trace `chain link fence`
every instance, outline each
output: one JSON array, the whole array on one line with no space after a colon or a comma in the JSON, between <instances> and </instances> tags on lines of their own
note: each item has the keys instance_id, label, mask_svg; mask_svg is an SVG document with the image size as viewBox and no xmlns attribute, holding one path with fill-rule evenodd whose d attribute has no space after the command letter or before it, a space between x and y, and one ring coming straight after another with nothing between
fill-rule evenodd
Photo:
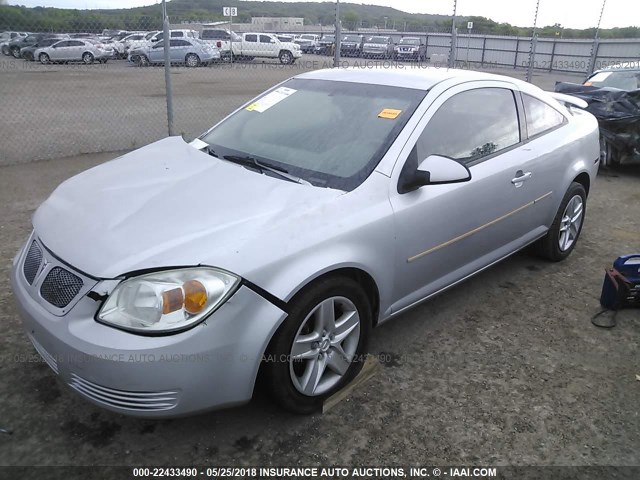
<instances>
[{"instance_id":1,"label":"chain link fence","mask_svg":"<svg viewBox=\"0 0 640 480\"><path fill-rule=\"evenodd\" d=\"M164 36L161 10L157 5L157 15L138 18L133 22L118 16L106 29L103 21L76 22L71 29L54 16L41 18L36 22L26 23L18 17L0 19L0 101L3 109L0 118L0 165L63 157L77 154L132 149L165 137L168 131L167 94L173 99L173 132L190 141L248 100L275 84L301 72L334 67L334 25L317 26L303 25L277 26L264 24L260 29L250 23L202 22L171 22L169 43L171 91L167 91L164 66ZM343 22L338 66L408 65L412 64L446 66L452 55L457 67L479 69L499 68L525 71L531 63L535 70L550 72L571 72L585 75L591 70L622 61L637 60L640 56L640 39L608 40L580 40L537 37L535 56L530 55L532 38L484 35L465 30L458 33L453 52L451 29L389 22L373 24ZM396 60L397 47L405 45L416 52L414 59ZM380 50L363 48L371 37L380 43Z\"/></svg>"}]
</instances>

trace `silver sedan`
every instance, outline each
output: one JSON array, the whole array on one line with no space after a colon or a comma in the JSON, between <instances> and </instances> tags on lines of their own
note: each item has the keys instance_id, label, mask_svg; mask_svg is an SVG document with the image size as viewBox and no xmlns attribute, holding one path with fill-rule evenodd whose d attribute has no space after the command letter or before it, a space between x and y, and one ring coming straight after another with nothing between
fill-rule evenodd
<instances>
[{"instance_id":1,"label":"silver sedan","mask_svg":"<svg viewBox=\"0 0 640 480\"><path fill-rule=\"evenodd\" d=\"M114 49L97 40L89 39L65 39L46 47L38 48L34 53L34 58L45 64L52 62L82 62L86 64L91 64L95 61L105 63L114 56Z\"/></svg>"},{"instance_id":2,"label":"silver sedan","mask_svg":"<svg viewBox=\"0 0 640 480\"><path fill-rule=\"evenodd\" d=\"M577 99L547 93L520 80L477 72L431 69L333 69L304 73L282 83L244 105L188 145L180 136L161 140L66 180L34 213L34 231L13 261L12 286L29 340L62 381L91 402L117 412L147 417L176 416L249 402L258 376L264 375L276 402L290 410L307 414L320 408L324 400L347 384L360 370L373 328L532 243L539 254L553 262L565 259L577 245L599 162L598 124Z\"/></svg>"},{"instance_id":3,"label":"silver sedan","mask_svg":"<svg viewBox=\"0 0 640 480\"><path fill-rule=\"evenodd\" d=\"M184 64L188 67L196 67L203 64L208 64L215 61L219 61L221 57L219 49L209 43L196 39L179 39L170 39L169 50L169 54L170 62L176 64ZM146 66L150 64L164 64L164 42L160 41L153 44L136 48L130 50L128 60L140 66Z\"/></svg>"}]
</instances>

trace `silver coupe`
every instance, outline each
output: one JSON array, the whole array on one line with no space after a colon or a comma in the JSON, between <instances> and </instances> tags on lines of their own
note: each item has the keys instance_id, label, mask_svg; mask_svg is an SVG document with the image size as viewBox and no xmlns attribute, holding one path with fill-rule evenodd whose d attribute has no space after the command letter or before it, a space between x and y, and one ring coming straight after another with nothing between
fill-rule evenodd
<instances>
[{"instance_id":1,"label":"silver coupe","mask_svg":"<svg viewBox=\"0 0 640 480\"><path fill-rule=\"evenodd\" d=\"M384 69L327 69L297 75L248 102L190 144L179 137L166 138L77 175L61 184L33 215L33 232L13 261L12 286L28 338L59 378L86 399L116 412L147 417L177 416L249 402L258 376L264 376L276 401L287 409L304 414L318 410L324 400L352 380L362 366L373 328L529 245L549 261L561 261L575 249L584 221L588 194L593 187L600 157L597 119L581 109L582 100L546 93L532 85L512 78L470 71L400 67Z\"/></svg>"}]
</instances>

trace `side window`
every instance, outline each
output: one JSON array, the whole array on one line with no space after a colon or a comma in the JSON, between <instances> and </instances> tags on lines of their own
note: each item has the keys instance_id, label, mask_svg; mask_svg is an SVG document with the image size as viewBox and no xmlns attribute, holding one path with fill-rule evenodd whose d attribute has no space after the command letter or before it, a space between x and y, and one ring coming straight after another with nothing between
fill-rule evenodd
<instances>
[{"instance_id":1,"label":"side window","mask_svg":"<svg viewBox=\"0 0 640 480\"><path fill-rule=\"evenodd\" d=\"M245 35L245 41L250 42L257 42L258 40L257 35L255 34L249 34Z\"/></svg>"},{"instance_id":2,"label":"side window","mask_svg":"<svg viewBox=\"0 0 640 480\"><path fill-rule=\"evenodd\" d=\"M76 47L80 47L85 46L85 42L81 41L72 41L67 43L69 43L68 47L69 46Z\"/></svg>"},{"instance_id":3,"label":"side window","mask_svg":"<svg viewBox=\"0 0 640 480\"><path fill-rule=\"evenodd\" d=\"M538 99L523 93L522 95L524 105L528 136L531 137L561 125L565 121L565 117L553 107Z\"/></svg>"},{"instance_id":4,"label":"side window","mask_svg":"<svg viewBox=\"0 0 640 480\"><path fill-rule=\"evenodd\" d=\"M155 38L157 41L162 41L163 39L163 32L159 33L155 36Z\"/></svg>"},{"instance_id":5,"label":"side window","mask_svg":"<svg viewBox=\"0 0 640 480\"><path fill-rule=\"evenodd\" d=\"M271 37L264 35L260 35L260 43L271 43Z\"/></svg>"},{"instance_id":6,"label":"side window","mask_svg":"<svg viewBox=\"0 0 640 480\"><path fill-rule=\"evenodd\" d=\"M68 41L62 41L64 42L60 42L55 45L56 48L67 47L72 42Z\"/></svg>"},{"instance_id":7,"label":"side window","mask_svg":"<svg viewBox=\"0 0 640 480\"><path fill-rule=\"evenodd\" d=\"M180 38L184 36L184 33L180 31L174 31L170 32L170 37L173 38Z\"/></svg>"},{"instance_id":8,"label":"side window","mask_svg":"<svg viewBox=\"0 0 640 480\"><path fill-rule=\"evenodd\" d=\"M417 143L417 162L435 154L445 156L468 163L502 150L520 142L520 133L517 109L512 91L504 88L480 88L459 93L444 102L428 123Z\"/></svg>"}]
</instances>

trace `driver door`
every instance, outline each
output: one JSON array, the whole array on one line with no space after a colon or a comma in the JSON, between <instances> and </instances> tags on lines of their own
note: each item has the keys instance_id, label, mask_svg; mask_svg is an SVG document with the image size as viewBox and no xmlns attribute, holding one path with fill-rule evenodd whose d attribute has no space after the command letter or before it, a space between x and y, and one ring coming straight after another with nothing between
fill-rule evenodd
<instances>
[{"instance_id":1,"label":"driver door","mask_svg":"<svg viewBox=\"0 0 640 480\"><path fill-rule=\"evenodd\" d=\"M472 178L469 182L438 185L427 185L407 193L399 193L395 182L390 198L395 218L397 240L395 298L401 299L391 307L395 313L489 265L526 244L531 235L527 215L528 193L511 183L515 173L521 169L529 154L521 140L520 117L512 85L507 82L471 82L451 88L440 95L427 111L410 138L392 176L402 182L403 176L415 171L419 163L430 155L437 154L458 160L469 168Z\"/></svg>"}]
</instances>

